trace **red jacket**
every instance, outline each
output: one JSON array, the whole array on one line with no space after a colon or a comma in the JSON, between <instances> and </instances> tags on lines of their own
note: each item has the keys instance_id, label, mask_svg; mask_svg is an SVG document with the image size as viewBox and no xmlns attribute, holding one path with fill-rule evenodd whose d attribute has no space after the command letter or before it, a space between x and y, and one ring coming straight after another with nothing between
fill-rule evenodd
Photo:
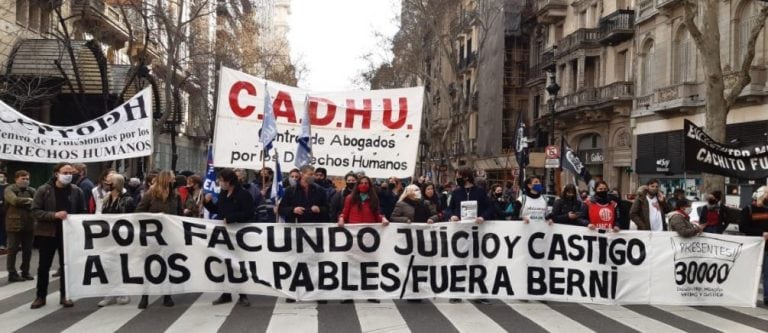
<instances>
[{"instance_id":1,"label":"red jacket","mask_svg":"<svg viewBox=\"0 0 768 333\"><path fill-rule=\"evenodd\" d=\"M345 223L381 223L382 221L383 215L374 213L370 206L370 200L365 200L360 206L351 203L352 195L348 195L345 199L342 215Z\"/></svg>"}]
</instances>

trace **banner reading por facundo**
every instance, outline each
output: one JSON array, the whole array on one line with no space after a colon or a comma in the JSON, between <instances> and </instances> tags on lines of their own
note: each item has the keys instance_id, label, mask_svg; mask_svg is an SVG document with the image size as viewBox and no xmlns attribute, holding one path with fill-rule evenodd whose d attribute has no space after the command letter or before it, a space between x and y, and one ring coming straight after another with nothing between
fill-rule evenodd
<instances>
[{"instance_id":1,"label":"banner reading por facundo","mask_svg":"<svg viewBox=\"0 0 768 333\"><path fill-rule=\"evenodd\" d=\"M223 224L213 221L156 214L120 215L70 215L64 226L65 266L68 298L93 297L110 295L169 294L197 292L227 292L281 296L300 300L339 299L486 298L544 300L606 304L642 304L755 306L764 246L762 237L711 235L682 239L672 232L623 231L619 233L599 233L582 227L501 221L490 221L480 225L464 223L366 225L304 224Z\"/></svg>"},{"instance_id":2,"label":"banner reading por facundo","mask_svg":"<svg viewBox=\"0 0 768 333\"><path fill-rule=\"evenodd\" d=\"M308 109L311 120L311 139L314 166L327 168L328 175L342 176L351 171L363 169L368 176L382 178L393 176L400 177L411 177L415 170L422 116L423 87L385 90L330 92L311 92L254 77L238 71L222 67L220 71L220 81L214 144L214 164L218 167L260 169L265 158L268 166L272 166L274 158L279 158L284 170L290 169L294 165L301 120L303 116L305 100L309 95ZM269 91L276 120L278 135L274 144L279 156L272 151L270 156L265 156L259 138L264 110L265 87Z\"/></svg>"},{"instance_id":3,"label":"banner reading por facundo","mask_svg":"<svg viewBox=\"0 0 768 333\"><path fill-rule=\"evenodd\" d=\"M115 160L146 156L152 154L152 98L151 89L146 88L118 107L97 118L78 125L66 127L54 126L33 120L0 101L0 160L9 160L40 163L77 162L83 163Z\"/></svg>"},{"instance_id":4,"label":"banner reading por facundo","mask_svg":"<svg viewBox=\"0 0 768 333\"><path fill-rule=\"evenodd\" d=\"M702 172L744 179L763 179L768 178L768 145L760 145L745 147L735 147L727 146L714 140L705 133L703 129L686 119L684 127L685 166L688 171Z\"/></svg>"}]
</instances>

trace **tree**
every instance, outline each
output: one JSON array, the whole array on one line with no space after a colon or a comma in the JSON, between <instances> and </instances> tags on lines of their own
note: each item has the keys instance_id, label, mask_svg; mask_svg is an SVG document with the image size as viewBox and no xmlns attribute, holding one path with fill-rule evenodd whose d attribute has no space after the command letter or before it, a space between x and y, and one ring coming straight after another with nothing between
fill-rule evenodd
<instances>
[{"instance_id":1,"label":"tree","mask_svg":"<svg viewBox=\"0 0 768 333\"><path fill-rule=\"evenodd\" d=\"M684 23L701 56L706 88L705 107L705 130L715 141L722 142L726 141L726 124L727 116L745 87L751 82L750 72L755 55L757 41L768 17L768 5L762 5L747 38L747 48L739 60L740 67L735 69L733 81L727 83L724 75L721 54L721 38L719 24L721 0L684 0ZM704 186L703 191L708 192L724 189L724 177L711 174L704 174ZM695 21L700 12L702 16L700 24ZM701 11L698 6L703 6Z\"/></svg>"}]
</instances>

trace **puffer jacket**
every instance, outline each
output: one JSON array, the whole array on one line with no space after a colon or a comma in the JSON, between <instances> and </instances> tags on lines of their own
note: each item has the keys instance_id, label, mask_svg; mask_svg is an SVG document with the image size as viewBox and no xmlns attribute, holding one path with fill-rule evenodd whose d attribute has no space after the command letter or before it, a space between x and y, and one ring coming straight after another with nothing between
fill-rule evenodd
<instances>
[{"instance_id":1,"label":"puffer jacket","mask_svg":"<svg viewBox=\"0 0 768 333\"><path fill-rule=\"evenodd\" d=\"M61 228L62 221L55 218L56 206L56 200L54 180L52 180L37 189L33 200L32 213L36 220L35 230L34 232L35 236L56 237L58 232ZM70 184L70 193L69 198L71 210L68 214L83 214L87 212L83 193L81 189L75 185Z\"/></svg>"},{"instance_id":2,"label":"puffer jacket","mask_svg":"<svg viewBox=\"0 0 768 333\"><path fill-rule=\"evenodd\" d=\"M32 214L32 204L35 193L35 189L29 186L23 189L20 188L14 184L11 184L6 187L4 195L6 210L6 214L5 227L7 232L18 232L24 230L33 230L35 220Z\"/></svg>"}]
</instances>

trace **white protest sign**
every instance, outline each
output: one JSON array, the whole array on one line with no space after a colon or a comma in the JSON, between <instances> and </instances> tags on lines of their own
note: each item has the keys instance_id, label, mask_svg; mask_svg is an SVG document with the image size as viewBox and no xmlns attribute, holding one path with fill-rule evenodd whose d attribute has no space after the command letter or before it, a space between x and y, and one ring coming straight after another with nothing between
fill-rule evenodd
<instances>
[{"instance_id":1,"label":"white protest sign","mask_svg":"<svg viewBox=\"0 0 768 333\"><path fill-rule=\"evenodd\" d=\"M460 215L461 220L475 220L478 216L478 205L477 201L473 200L466 201L462 201L460 204L460 211L461 217Z\"/></svg>"},{"instance_id":2,"label":"white protest sign","mask_svg":"<svg viewBox=\"0 0 768 333\"><path fill-rule=\"evenodd\" d=\"M386 90L335 92L312 92L261 79L227 68L221 68L217 118L214 139L214 164L218 167L226 167L260 169L265 158L270 166L274 158L279 158L284 170L294 166L297 143L305 98L309 94L309 114L311 119L313 166L327 168L328 175L342 176L352 170L364 169L368 176L383 178L393 176L403 178L413 176L417 159L424 87ZM276 119L278 135L274 143L280 156L265 156L259 139L264 107L265 87L269 90Z\"/></svg>"},{"instance_id":3,"label":"white protest sign","mask_svg":"<svg viewBox=\"0 0 768 333\"><path fill-rule=\"evenodd\" d=\"M481 225L466 223L348 225L340 228L334 224L224 224L205 220L158 214L141 213L121 215L70 215L64 224L65 264L68 298L112 295L167 294L198 292L226 292L283 296L303 300L331 299L484 298L540 300L610 304L717 304L723 306L755 306L764 241L758 237L721 236L680 239L672 232L623 231L619 233L599 233L583 227L522 223L518 221L489 221ZM688 267L702 255L720 262L714 273L680 283L678 267L681 260ZM703 291L690 298L685 289ZM720 290L711 293L706 288Z\"/></svg>"},{"instance_id":4,"label":"white protest sign","mask_svg":"<svg viewBox=\"0 0 768 333\"><path fill-rule=\"evenodd\" d=\"M0 160L47 163L70 162L91 162L108 161L146 156L153 152L152 139L152 98L151 89L147 88L136 95L120 106L93 120L77 125L68 127L54 126L36 121L22 114L0 101Z\"/></svg>"}]
</instances>

